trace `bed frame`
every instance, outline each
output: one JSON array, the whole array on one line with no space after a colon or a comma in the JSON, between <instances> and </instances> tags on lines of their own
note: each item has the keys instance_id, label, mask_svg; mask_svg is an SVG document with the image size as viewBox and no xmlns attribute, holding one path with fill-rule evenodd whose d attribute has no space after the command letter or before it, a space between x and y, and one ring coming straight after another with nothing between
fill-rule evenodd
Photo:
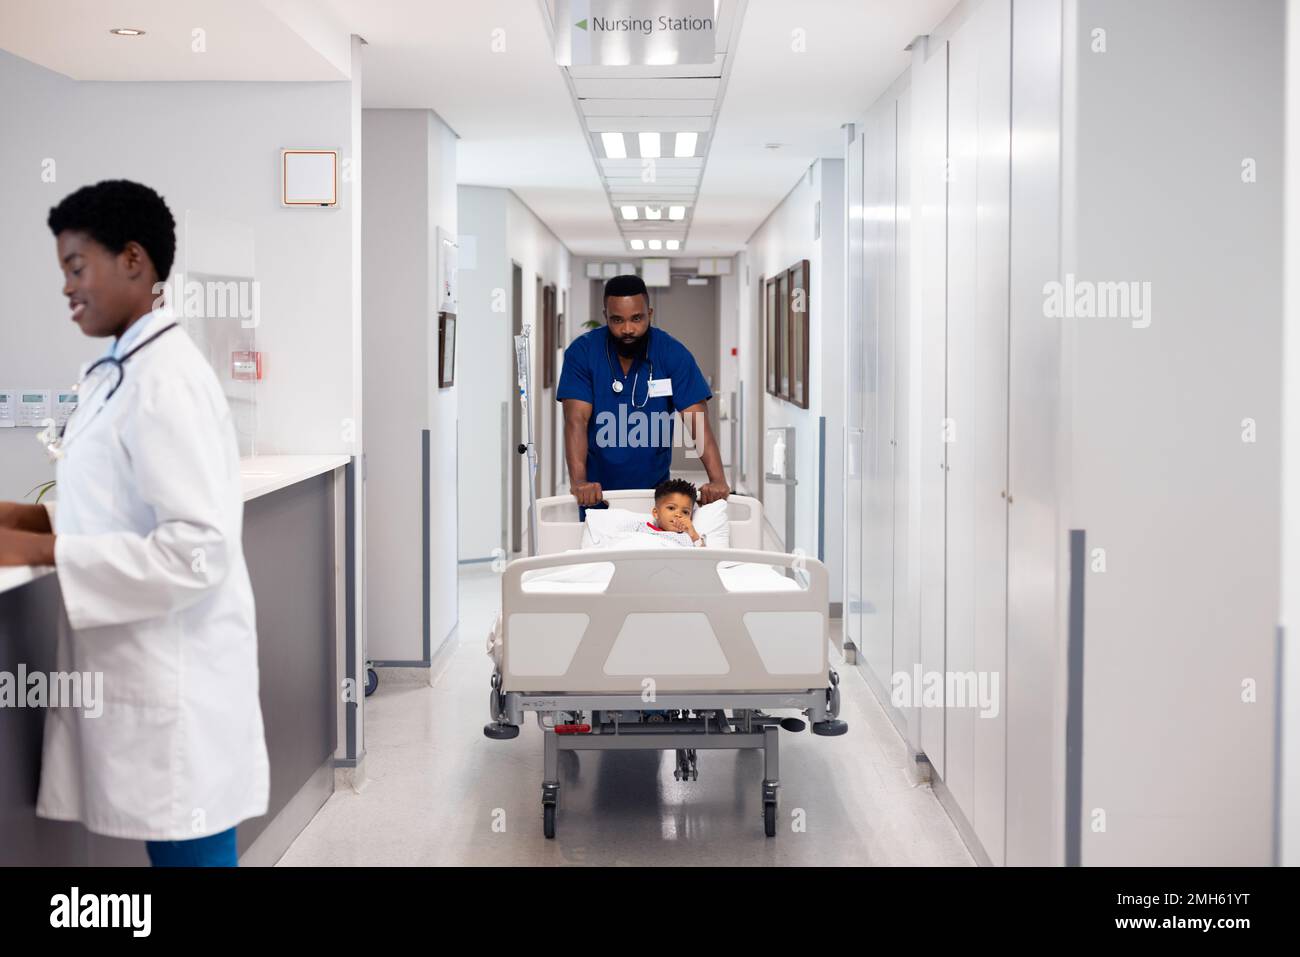
<instances>
[{"instance_id":1,"label":"bed frame","mask_svg":"<svg viewBox=\"0 0 1300 957\"><path fill-rule=\"evenodd\" d=\"M825 565L802 555L762 551L762 506L754 499L732 494L727 501L732 548L575 551L583 530L572 495L538 500L538 556L509 562L502 578L502 616L495 646L487 737L500 740L517 737L526 712L535 711L545 739L545 769L542 793L544 835L553 838L560 790L559 751L627 749L676 750L678 780L696 779L698 749L760 748L766 757L762 794L765 832L774 837L779 779L778 731L801 732L808 726L801 719L767 714L763 709L796 709L808 717L814 734L838 737L848 729L839 719L838 675L828 665L828 580ZM579 594L530 590L526 573L605 562L614 567L607 584ZM769 565L799 583L799 589L729 591L718 573L720 562ZM606 492L610 506L650 512L651 491Z\"/></svg>"}]
</instances>

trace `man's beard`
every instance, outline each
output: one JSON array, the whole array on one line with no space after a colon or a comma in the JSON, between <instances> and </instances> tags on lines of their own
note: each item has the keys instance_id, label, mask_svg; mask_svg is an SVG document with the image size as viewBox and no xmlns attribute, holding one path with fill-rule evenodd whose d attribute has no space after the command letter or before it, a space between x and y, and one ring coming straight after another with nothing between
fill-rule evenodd
<instances>
[{"instance_id":1,"label":"man's beard","mask_svg":"<svg viewBox=\"0 0 1300 957\"><path fill-rule=\"evenodd\" d=\"M649 331L647 328L647 332L628 344L621 338L610 334L616 351L620 357L633 359L643 356L648 345Z\"/></svg>"}]
</instances>

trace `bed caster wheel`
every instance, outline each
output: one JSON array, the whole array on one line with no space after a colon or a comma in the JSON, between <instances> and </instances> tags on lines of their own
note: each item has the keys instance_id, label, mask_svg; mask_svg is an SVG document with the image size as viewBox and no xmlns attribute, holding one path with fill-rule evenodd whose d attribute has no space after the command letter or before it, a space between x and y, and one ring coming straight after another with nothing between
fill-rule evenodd
<instances>
[{"instance_id":1,"label":"bed caster wheel","mask_svg":"<svg viewBox=\"0 0 1300 957\"><path fill-rule=\"evenodd\" d=\"M543 826L544 836L547 839L554 839L555 835L556 809L556 805L549 804L544 806L543 810L544 814Z\"/></svg>"},{"instance_id":2,"label":"bed caster wheel","mask_svg":"<svg viewBox=\"0 0 1300 957\"><path fill-rule=\"evenodd\" d=\"M681 781L698 780L697 757L696 749L677 749L676 754L677 767L674 771L674 780Z\"/></svg>"},{"instance_id":3,"label":"bed caster wheel","mask_svg":"<svg viewBox=\"0 0 1300 957\"><path fill-rule=\"evenodd\" d=\"M374 693L379 684L379 678L377 672L374 668L367 668L366 675L366 680L364 693L367 698Z\"/></svg>"},{"instance_id":4,"label":"bed caster wheel","mask_svg":"<svg viewBox=\"0 0 1300 957\"><path fill-rule=\"evenodd\" d=\"M848 726L845 721L838 719L831 719L812 723L812 732L817 735L824 736L841 736L848 732Z\"/></svg>"},{"instance_id":5,"label":"bed caster wheel","mask_svg":"<svg viewBox=\"0 0 1300 957\"><path fill-rule=\"evenodd\" d=\"M797 733L803 732L807 726L803 720L792 717L788 717L780 720L780 727L788 732Z\"/></svg>"},{"instance_id":6,"label":"bed caster wheel","mask_svg":"<svg viewBox=\"0 0 1300 957\"><path fill-rule=\"evenodd\" d=\"M766 802L764 805L764 828L766 837L775 837L777 832L776 816L777 812L777 806L775 802Z\"/></svg>"},{"instance_id":7,"label":"bed caster wheel","mask_svg":"<svg viewBox=\"0 0 1300 957\"><path fill-rule=\"evenodd\" d=\"M520 732L519 726L498 722L492 722L485 725L483 729L483 733L487 738L495 740L508 740L517 738Z\"/></svg>"}]
</instances>

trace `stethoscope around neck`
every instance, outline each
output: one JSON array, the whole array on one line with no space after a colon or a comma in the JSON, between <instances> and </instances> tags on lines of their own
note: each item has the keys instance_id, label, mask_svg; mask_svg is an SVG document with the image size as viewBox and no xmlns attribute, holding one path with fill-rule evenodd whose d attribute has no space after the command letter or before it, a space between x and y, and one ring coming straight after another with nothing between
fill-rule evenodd
<instances>
[{"instance_id":1,"label":"stethoscope around neck","mask_svg":"<svg viewBox=\"0 0 1300 957\"><path fill-rule=\"evenodd\" d=\"M649 340L652 330L647 330L646 337L645 361L649 368L648 380L645 397L639 406L635 401L635 393L639 379L639 369L634 376L630 398L630 404L633 409L640 409L645 407L648 403L650 388L653 381L653 363L649 353ZM607 336L605 343L607 362L612 378L611 387L614 394L621 394L624 388L624 383L614 371L609 350L609 342ZM623 379L627 378L625 373Z\"/></svg>"},{"instance_id":2,"label":"stethoscope around neck","mask_svg":"<svg viewBox=\"0 0 1300 957\"><path fill-rule=\"evenodd\" d=\"M81 407L80 390L96 371L102 368L113 370L106 374L88 399L93 397L116 372L115 380L98 409L103 408L123 384L125 376L125 363L147 346L169 331L178 327L178 323L172 322L140 342L120 358L112 355L106 356L92 363L85 371L72 391L78 394L77 408L73 410L64 424L58 428L57 435L50 434L55 430L53 424L38 437L45 443L47 452L53 461L64 457L70 440L65 440L65 435L72 418Z\"/></svg>"}]
</instances>

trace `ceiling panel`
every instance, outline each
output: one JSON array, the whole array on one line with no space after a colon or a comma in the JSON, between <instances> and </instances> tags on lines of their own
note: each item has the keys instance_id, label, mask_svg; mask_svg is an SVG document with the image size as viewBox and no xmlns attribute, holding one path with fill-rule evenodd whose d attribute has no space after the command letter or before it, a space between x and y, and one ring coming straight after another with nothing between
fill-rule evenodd
<instances>
[{"instance_id":1,"label":"ceiling panel","mask_svg":"<svg viewBox=\"0 0 1300 957\"><path fill-rule=\"evenodd\" d=\"M684 116L682 117L593 117L588 119L587 126L593 133L608 132L668 132L667 126L671 125L671 131L708 133L712 127L712 116Z\"/></svg>"},{"instance_id":2,"label":"ceiling panel","mask_svg":"<svg viewBox=\"0 0 1300 957\"><path fill-rule=\"evenodd\" d=\"M625 175L629 170L639 175L643 167L644 160L638 158L618 159L603 158L598 161L601 171L612 176ZM667 157L655 160L657 172L702 169L704 161L702 157L697 156L690 158L679 158Z\"/></svg>"},{"instance_id":3,"label":"ceiling panel","mask_svg":"<svg viewBox=\"0 0 1300 957\"><path fill-rule=\"evenodd\" d=\"M695 77L721 77L723 73L725 54L718 54L712 64L690 64L663 66L636 66L632 65L616 67L602 66L575 66L567 68L574 79L596 79L614 76L627 79L674 77L684 78Z\"/></svg>"},{"instance_id":4,"label":"ceiling panel","mask_svg":"<svg viewBox=\"0 0 1300 957\"><path fill-rule=\"evenodd\" d=\"M647 99L716 99L721 81L716 78L664 78L646 79L600 78L574 80L574 89L579 99L603 99L624 100Z\"/></svg>"},{"instance_id":5,"label":"ceiling panel","mask_svg":"<svg viewBox=\"0 0 1300 957\"><path fill-rule=\"evenodd\" d=\"M715 100L709 99L700 100L682 99L625 100L588 99L581 101L583 114L589 117L611 116L624 117L647 116L697 116L710 117L714 111Z\"/></svg>"}]
</instances>

